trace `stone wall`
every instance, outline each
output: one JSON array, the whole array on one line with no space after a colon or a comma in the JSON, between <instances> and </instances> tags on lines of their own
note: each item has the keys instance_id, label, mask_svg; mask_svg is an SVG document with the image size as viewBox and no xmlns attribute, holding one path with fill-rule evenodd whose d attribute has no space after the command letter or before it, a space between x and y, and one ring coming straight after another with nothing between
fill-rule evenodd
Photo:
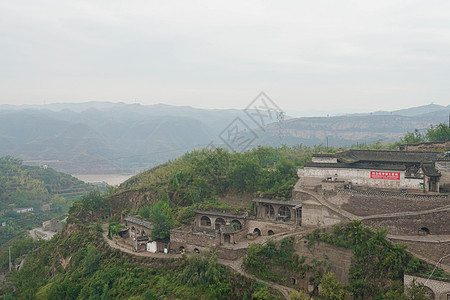
<instances>
[{"instance_id":1,"label":"stone wall","mask_svg":"<svg viewBox=\"0 0 450 300\"><path fill-rule=\"evenodd\" d=\"M247 233L253 233L257 227L260 231L262 236L268 236L269 234L269 230L273 230L273 234L277 234L290 231L295 230L295 226L291 224L284 224L280 222L273 222L258 220L248 220L248 229Z\"/></svg>"},{"instance_id":2,"label":"stone wall","mask_svg":"<svg viewBox=\"0 0 450 300\"><path fill-rule=\"evenodd\" d=\"M173 229L170 231L170 235L171 249L174 251L178 251L179 247L182 246L189 252L193 252L194 248L202 247L206 248L210 247L215 247L220 245L220 237L215 235L211 235L200 232L191 232L186 228L180 228L178 229ZM188 251L191 247L192 251ZM193 247L187 246L189 245Z\"/></svg>"},{"instance_id":3,"label":"stone wall","mask_svg":"<svg viewBox=\"0 0 450 300\"><path fill-rule=\"evenodd\" d=\"M405 274L404 277L405 293L406 291L406 287L412 284L413 280L418 283L424 284L427 287L432 291L435 296L430 299L442 300L446 300L450 299L450 280L446 279L442 279L433 277L428 280L428 276L418 275L419 274L409 275Z\"/></svg>"},{"instance_id":4,"label":"stone wall","mask_svg":"<svg viewBox=\"0 0 450 300\"><path fill-rule=\"evenodd\" d=\"M302 226L328 226L336 224L340 222L346 218L341 216L314 200L307 200L302 203Z\"/></svg>"},{"instance_id":5,"label":"stone wall","mask_svg":"<svg viewBox=\"0 0 450 300\"><path fill-rule=\"evenodd\" d=\"M412 211L424 211L446 206L450 204L450 197L444 198L435 198L431 197L427 198L422 197L418 198L413 196L407 197L409 196L402 197L394 195L367 195L356 193L351 194L339 194L339 196L330 197L329 201L334 204L340 205L341 208L357 216L367 216L381 214L398 213Z\"/></svg>"},{"instance_id":6,"label":"stone wall","mask_svg":"<svg viewBox=\"0 0 450 300\"><path fill-rule=\"evenodd\" d=\"M432 235L448 235L450 227L450 210L444 211L430 213L426 213L419 215L393 216L394 217L378 217L363 219L363 224L370 227L374 230L379 227L384 228L388 227L388 234L401 235L418 235L419 230L422 228L427 228Z\"/></svg>"},{"instance_id":7,"label":"stone wall","mask_svg":"<svg viewBox=\"0 0 450 300\"><path fill-rule=\"evenodd\" d=\"M399 148L402 148L402 150L411 151L442 151L449 150L450 148L450 141L446 141L448 142L426 142L422 143L412 144L399 145Z\"/></svg>"},{"instance_id":8,"label":"stone wall","mask_svg":"<svg viewBox=\"0 0 450 300\"><path fill-rule=\"evenodd\" d=\"M151 229L129 221L127 221L127 225L129 229L129 237L132 238L140 236L150 236L151 234ZM134 227L134 231L133 229Z\"/></svg>"},{"instance_id":9,"label":"stone wall","mask_svg":"<svg viewBox=\"0 0 450 300\"><path fill-rule=\"evenodd\" d=\"M311 264L311 260L313 259L318 262L322 261L326 261L327 266L329 263L331 267L330 271L336 275L336 279L340 282L345 284L349 284L348 276L352 261L353 251L349 249L337 247L326 243L317 241L312 245L308 247L308 240L300 238L302 239L296 239L295 248L295 253L299 255L299 258L306 257L305 263Z\"/></svg>"},{"instance_id":10,"label":"stone wall","mask_svg":"<svg viewBox=\"0 0 450 300\"><path fill-rule=\"evenodd\" d=\"M441 258L450 253L450 241L445 242L433 241L427 241L423 239L416 241L409 239L404 239L392 237L388 237L392 242L399 243L407 246L407 250L413 254L427 259L432 262L438 262ZM446 269L450 268L450 257L446 257L440 262L448 268Z\"/></svg>"},{"instance_id":11,"label":"stone wall","mask_svg":"<svg viewBox=\"0 0 450 300\"><path fill-rule=\"evenodd\" d=\"M440 179L440 188L441 192L450 192L450 160L445 160L441 161L436 161L435 165L437 170L440 171L441 175L442 175Z\"/></svg>"}]
</instances>

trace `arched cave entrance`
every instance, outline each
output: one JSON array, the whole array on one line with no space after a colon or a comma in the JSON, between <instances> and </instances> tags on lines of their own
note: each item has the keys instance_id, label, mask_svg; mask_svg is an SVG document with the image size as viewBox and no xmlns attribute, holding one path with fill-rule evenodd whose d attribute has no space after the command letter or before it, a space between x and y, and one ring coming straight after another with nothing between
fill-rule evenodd
<instances>
[{"instance_id":1,"label":"arched cave entrance","mask_svg":"<svg viewBox=\"0 0 450 300\"><path fill-rule=\"evenodd\" d=\"M200 226L205 227L211 227L211 220L210 218L206 216L202 216L200 222Z\"/></svg>"},{"instance_id":2,"label":"arched cave entrance","mask_svg":"<svg viewBox=\"0 0 450 300\"><path fill-rule=\"evenodd\" d=\"M230 234L225 234L224 237L224 242L227 243L231 243L231 238Z\"/></svg>"},{"instance_id":3,"label":"arched cave entrance","mask_svg":"<svg viewBox=\"0 0 450 300\"><path fill-rule=\"evenodd\" d=\"M233 220L231 223L235 231L236 230L240 230L242 229L242 225L240 221L238 220Z\"/></svg>"},{"instance_id":4,"label":"arched cave entrance","mask_svg":"<svg viewBox=\"0 0 450 300\"><path fill-rule=\"evenodd\" d=\"M259 236L261 236L261 232L259 228L255 228L253 232L255 235L255 233Z\"/></svg>"},{"instance_id":5,"label":"arched cave entrance","mask_svg":"<svg viewBox=\"0 0 450 300\"><path fill-rule=\"evenodd\" d=\"M280 206L279 210L278 211L278 215L281 220L285 221L289 221L291 218L291 212L289 208L290 207L284 206Z\"/></svg>"},{"instance_id":6,"label":"arched cave entrance","mask_svg":"<svg viewBox=\"0 0 450 300\"><path fill-rule=\"evenodd\" d=\"M269 236L274 235L274 231L272 230L268 230L268 234Z\"/></svg>"},{"instance_id":7,"label":"arched cave entrance","mask_svg":"<svg viewBox=\"0 0 450 300\"><path fill-rule=\"evenodd\" d=\"M419 235L428 235L430 234L430 230L426 227L423 227L419 229Z\"/></svg>"}]
</instances>

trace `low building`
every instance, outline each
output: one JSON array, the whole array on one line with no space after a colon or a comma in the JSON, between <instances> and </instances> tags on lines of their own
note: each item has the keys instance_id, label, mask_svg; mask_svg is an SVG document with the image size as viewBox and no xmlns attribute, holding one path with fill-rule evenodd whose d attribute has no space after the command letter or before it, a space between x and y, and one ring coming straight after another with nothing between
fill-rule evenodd
<instances>
[{"instance_id":1,"label":"low building","mask_svg":"<svg viewBox=\"0 0 450 300\"><path fill-rule=\"evenodd\" d=\"M305 186L316 187L328 190L343 188L394 190L400 192L438 192L442 189L447 189L450 182L450 164L450 159L446 159L446 154L441 152L394 151L380 150L351 150L333 154L314 154L311 162L305 163L303 173ZM440 186L441 177L443 177L444 186ZM446 172L441 172L437 167Z\"/></svg>"},{"instance_id":2,"label":"low building","mask_svg":"<svg viewBox=\"0 0 450 300\"><path fill-rule=\"evenodd\" d=\"M28 208L16 208L13 210L17 213L23 213L30 212L34 211L34 208L32 207Z\"/></svg>"},{"instance_id":3,"label":"low building","mask_svg":"<svg viewBox=\"0 0 450 300\"><path fill-rule=\"evenodd\" d=\"M136 217L128 216L125 219L128 232L129 232L129 236L132 240L133 248L136 252L145 251L149 248L147 244L151 241L149 237L153 228L152 223Z\"/></svg>"},{"instance_id":4,"label":"low building","mask_svg":"<svg viewBox=\"0 0 450 300\"><path fill-rule=\"evenodd\" d=\"M57 220L55 219L54 219L47 221L43 222L43 230L46 231L58 232L62 232L63 226L63 224Z\"/></svg>"},{"instance_id":5,"label":"low building","mask_svg":"<svg viewBox=\"0 0 450 300\"><path fill-rule=\"evenodd\" d=\"M255 198L253 202L254 213L257 219L260 219L268 221L281 222L287 224L291 224L297 226L301 226L302 212L302 201L298 200L282 200L259 198Z\"/></svg>"},{"instance_id":6,"label":"low building","mask_svg":"<svg viewBox=\"0 0 450 300\"><path fill-rule=\"evenodd\" d=\"M236 214L214 211L205 211L195 210L195 215L193 223L189 226L179 227L170 231L170 243L172 251L181 253L188 252L200 252L208 249L221 247L227 245L233 245L245 240L248 232L248 213Z\"/></svg>"}]
</instances>

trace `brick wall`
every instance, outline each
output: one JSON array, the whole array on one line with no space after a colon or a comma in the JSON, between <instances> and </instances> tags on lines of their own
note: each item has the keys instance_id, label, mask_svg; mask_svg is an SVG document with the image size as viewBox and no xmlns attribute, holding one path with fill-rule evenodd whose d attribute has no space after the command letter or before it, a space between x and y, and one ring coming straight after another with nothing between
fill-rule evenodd
<instances>
[{"instance_id":1,"label":"brick wall","mask_svg":"<svg viewBox=\"0 0 450 300\"><path fill-rule=\"evenodd\" d=\"M438 212L419 215L414 215L394 217L384 218L372 218L363 220L363 224L370 227L374 230L378 227L384 228L388 227L388 234L401 235L418 235L418 231L424 227L428 229L432 235L444 235L449 234L450 226L450 211L441 211L443 212Z\"/></svg>"}]
</instances>

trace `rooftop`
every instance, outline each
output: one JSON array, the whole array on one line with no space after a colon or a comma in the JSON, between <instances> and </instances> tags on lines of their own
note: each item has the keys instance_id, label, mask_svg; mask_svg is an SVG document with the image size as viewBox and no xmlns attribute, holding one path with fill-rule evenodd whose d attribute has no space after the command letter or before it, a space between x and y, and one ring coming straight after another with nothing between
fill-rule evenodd
<instances>
[{"instance_id":1,"label":"rooftop","mask_svg":"<svg viewBox=\"0 0 450 300\"><path fill-rule=\"evenodd\" d=\"M128 216L125 219L125 221L133 223L144 227L149 229L153 229L153 224L152 226L151 222L147 221L144 220L136 217Z\"/></svg>"},{"instance_id":2,"label":"rooftop","mask_svg":"<svg viewBox=\"0 0 450 300\"><path fill-rule=\"evenodd\" d=\"M344 151L336 154L339 162L348 163L360 162L364 161L381 162L406 163L415 163L435 161L445 155L441 152L412 151L401 151L379 150L356 150L352 149L350 150Z\"/></svg>"},{"instance_id":3,"label":"rooftop","mask_svg":"<svg viewBox=\"0 0 450 300\"><path fill-rule=\"evenodd\" d=\"M194 211L196 214L209 215L219 216L235 218L245 218L249 215L247 213L239 214L235 214L223 212L213 211L208 211L194 210Z\"/></svg>"},{"instance_id":4,"label":"rooftop","mask_svg":"<svg viewBox=\"0 0 450 300\"><path fill-rule=\"evenodd\" d=\"M275 204L291 206L297 206L301 207L302 201L300 200L280 200L274 199L260 198L256 198L251 201L253 202L264 203Z\"/></svg>"}]
</instances>

